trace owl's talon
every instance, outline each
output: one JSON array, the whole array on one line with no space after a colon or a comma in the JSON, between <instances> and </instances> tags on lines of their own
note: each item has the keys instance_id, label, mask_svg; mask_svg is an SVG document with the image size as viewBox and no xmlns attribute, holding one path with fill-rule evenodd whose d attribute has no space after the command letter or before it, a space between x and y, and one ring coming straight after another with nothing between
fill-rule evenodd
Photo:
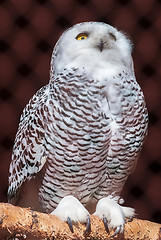
<instances>
[{"instance_id":1,"label":"owl's talon","mask_svg":"<svg viewBox=\"0 0 161 240\"><path fill-rule=\"evenodd\" d=\"M68 225L70 230L71 230L72 233L74 233L73 226L71 219L68 217L67 220Z\"/></svg>"},{"instance_id":2,"label":"owl's talon","mask_svg":"<svg viewBox=\"0 0 161 240\"><path fill-rule=\"evenodd\" d=\"M104 215L103 217L103 221L106 232L109 233L110 232L108 226L107 219Z\"/></svg>"},{"instance_id":3,"label":"owl's talon","mask_svg":"<svg viewBox=\"0 0 161 240\"><path fill-rule=\"evenodd\" d=\"M86 230L84 231L84 235L89 234L91 231L91 227L90 216L87 217L87 221Z\"/></svg>"},{"instance_id":4,"label":"owl's talon","mask_svg":"<svg viewBox=\"0 0 161 240\"><path fill-rule=\"evenodd\" d=\"M113 235L110 236L110 238L114 237L115 236L119 233L121 232L121 230L122 226L120 225L119 227L118 225Z\"/></svg>"},{"instance_id":5,"label":"owl's talon","mask_svg":"<svg viewBox=\"0 0 161 240\"><path fill-rule=\"evenodd\" d=\"M133 216L129 218L128 218L126 222L132 222L133 220Z\"/></svg>"}]
</instances>

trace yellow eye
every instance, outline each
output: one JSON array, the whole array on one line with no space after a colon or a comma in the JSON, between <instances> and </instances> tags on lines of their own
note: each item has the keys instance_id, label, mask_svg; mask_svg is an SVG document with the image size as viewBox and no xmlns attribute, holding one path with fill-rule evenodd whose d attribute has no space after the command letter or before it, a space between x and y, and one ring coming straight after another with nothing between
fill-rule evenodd
<instances>
[{"instance_id":1,"label":"yellow eye","mask_svg":"<svg viewBox=\"0 0 161 240\"><path fill-rule=\"evenodd\" d=\"M88 35L85 33L81 33L77 35L76 39L79 40L84 40L88 38Z\"/></svg>"}]
</instances>

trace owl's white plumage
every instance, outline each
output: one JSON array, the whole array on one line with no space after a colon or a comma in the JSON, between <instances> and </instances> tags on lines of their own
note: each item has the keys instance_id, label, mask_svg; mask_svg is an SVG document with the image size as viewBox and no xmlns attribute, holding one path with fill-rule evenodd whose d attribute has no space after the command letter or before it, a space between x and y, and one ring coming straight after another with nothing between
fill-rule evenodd
<instances>
[{"instance_id":1,"label":"owl's white plumage","mask_svg":"<svg viewBox=\"0 0 161 240\"><path fill-rule=\"evenodd\" d=\"M106 74L110 75L114 73L115 75L117 69L123 65L123 60L127 67L131 67L131 44L124 34L118 31L111 26L103 23L95 23L91 22L84 24L78 24L71 28L66 31L60 38L56 47L56 56L52 62L53 66L55 72L62 72L66 68L78 67L80 69L85 67L86 72L90 77L99 78L102 80L102 75ZM76 36L80 33L87 33L89 39L84 39L87 41L76 41ZM99 51L100 39L104 43L104 47L103 51ZM114 41L116 37L117 41Z\"/></svg>"},{"instance_id":2,"label":"owl's white plumage","mask_svg":"<svg viewBox=\"0 0 161 240\"><path fill-rule=\"evenodd\" d=\"M148 118L143 94L135 78L131 53L131 43L125 35L108 24L93 22L87 22L76 25L69 29L61 36L54 49L51 61L50 81L48 85L40 89L34 96L24 110L20 120L19 129L16 136L10 169L8 196L12 200L24 182L33 178L38 179L38 192L40 204L46 212L52 212L64 220L68 217L75 221L83 221L89 213L85 208L91 205L94 211L98 201L95 214L101 217L106 216L112 227L122 230L126 217L133 216L133 210L121 206L112 199L119 195L128 176L134 168L146 134ZM75 205L75 212L71 214L73 205ZM111 206L116 206L117 215ZM81 34L82 38L77 38Z\"/></svg>"}]
</instances>

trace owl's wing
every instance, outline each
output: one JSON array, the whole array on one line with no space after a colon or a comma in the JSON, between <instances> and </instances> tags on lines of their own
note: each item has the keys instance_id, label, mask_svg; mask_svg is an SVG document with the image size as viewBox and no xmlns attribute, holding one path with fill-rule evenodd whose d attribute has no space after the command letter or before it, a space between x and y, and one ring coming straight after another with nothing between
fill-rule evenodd
<instances>
[{"instance_id":1,"label":"owl's wing","mask_svg":"<svg viewBox=\"0 0 161 240\"><path fill-rule=\"evenodd\" d=\"M13 149L12 158L9 171L10 173L9 180L8 197L8 201L11 202L16 196L18 191L23 183L27 179L31 179L35 174L41 170L46 161L45 154L44 139L46 126L44 112L46 107L46 103L48 96L48 85L41 88L33 97L29 102L23 111L22 115L21 115L19 127L17 132Z\"/></svg>"}]
</instances>

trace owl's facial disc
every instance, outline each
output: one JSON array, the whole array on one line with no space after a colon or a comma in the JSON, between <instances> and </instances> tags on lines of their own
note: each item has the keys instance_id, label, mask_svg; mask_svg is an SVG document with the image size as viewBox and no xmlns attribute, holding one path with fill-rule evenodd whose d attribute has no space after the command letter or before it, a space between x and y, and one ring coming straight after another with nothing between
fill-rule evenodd
<instances>
[{"instance_id":1,"label":"owl's facial disc","mask_svg":"<svg viewBox=\"0 0 161 240\"><path fill-rule=\"evenodd\" d=\"M69 68L76 67L80 69L84 69L91 73L95 68L95 70L101 66L106 69L108 64L114 64L119 66L126 62L127 63L130 58L131 54L131 44L124 34L123 34L116 29L111 26L107 24L92 22L87 22L85 23L77 24L72 27L65 32L61 37L54 49L53 56L53 63L52 67L55 73L61 71L65 68Z\"/></svg>"}]
</instances>

